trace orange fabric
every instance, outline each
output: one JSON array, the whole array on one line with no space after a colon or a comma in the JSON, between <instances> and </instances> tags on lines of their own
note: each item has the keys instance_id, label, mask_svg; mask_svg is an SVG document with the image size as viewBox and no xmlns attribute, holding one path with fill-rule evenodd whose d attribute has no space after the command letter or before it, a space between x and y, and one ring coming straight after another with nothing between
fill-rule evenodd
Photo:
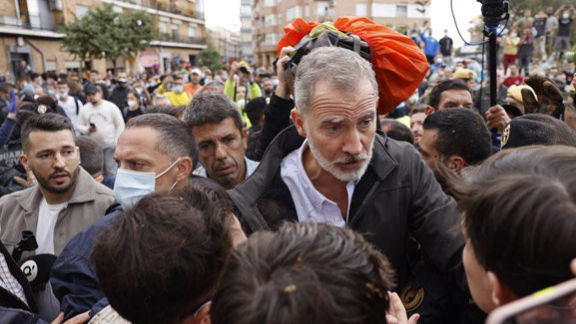
<instances>
[{"instance_id":1,"label":"orange fabric","mask_svg":"<svg viewBox=\"0 0 576 324\"><path fill-rule=\"evenodd\" d=\"M410 97L428 72L429 66L422 50L409 38L385 26L377 24L367 18L357 17L340 17L333 23L336 28L341 31L356 35L369 44L371 51L372 64L374 69L379 87L379 100L378 113L382 114L393 111L403 101ZM282 48L286 46L294 46L315 27L320 23L316 22L308 22L300 18L298 18L290 24L284 27L285 36L280 41L277 46L277 55L279 55Z\"/></svg>"}]
</instances>

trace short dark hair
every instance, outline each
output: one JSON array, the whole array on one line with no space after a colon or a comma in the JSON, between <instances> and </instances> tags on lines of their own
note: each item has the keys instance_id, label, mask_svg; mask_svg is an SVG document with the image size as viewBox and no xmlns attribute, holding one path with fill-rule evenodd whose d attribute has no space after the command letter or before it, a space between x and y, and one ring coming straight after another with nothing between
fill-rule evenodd
<instances>
[{"instance_id":1,"label":"short dark hair","mask_svg":"<svg viewBox=\"0 0 576 324\"><path fill-rule=\"evenodd\" d=\"M252 99L245 105L244 110L246 113L250 122L253 126L258 124L261 117L264 114L267 103L266 98L262 97L258 97L253 99Z\"/></svg>"},{"instance_id":2,"label":"short dark hair","mask_svg":"<svg viewBox=\"0 0 576 324\"><path fill-rule=\"evenodd\" d=\"M569 127L565 122L548 115L537 113L528 114L512 119L507 127L508 137L502 140L502 149L506 149L531 145L564 145L576 147L576 132Z\"/></svg>"},{"instance_id":3,"label":"short dark hair","mask_svg":"<svg viewBox=\"0 0 576 324\"><path fill-rule=\"evenodd\" d=\"M179 107L171 105L155 105L145 112L146 113L153 113L166 114L174 117L178 119L183 115L184 111L185 110L180 107Z\"/></svg>"},{"instance_id":4,"label":"short dark hair","mask_svg":"<svg viewBox=\"0 0 576 324\"><path fill-rule=\"evenodd\" d=\"M492 151L491 136L489 131L482 117L477 113L470 109L447 109L438 111L426 117L423 124L424 130L437 130L438 134L436 145L436 150L444 157L455 155L462 157L468 164L473 165L481 162L490 156Z\"/></svg>"},{"instance_id":5,"label":"short dark hair","mask_svg":"<svg viewBox=\"0 0 576 324\"><path fill-rule=\"evenodd\" d=\"M103 155L103 150L99 144L93 139L87 136L82 135L77 137L76 144L79 149L80 153L80 164L90 175L94 175L102 173L104 160Z\"/></svg>"},{"instance_id":6,"label":"short dark hair","mask_svg":"<svg viewBox=\"0 0 576 324\"><path fill-rule=\"evenodd\" d=\"M31 72L31 80L33 80L39 77L41 77L41 74L33 72L32 74Z\"/></svg>"},{"instance_id":7,"label":"short dark hair","mask_svg":"<svg viewBox=\"0 0 576 324\"><path fill-rule=\"evenodd\" d=\"M387 128L386 135L394 140L407 142L414 145L414 138L411 130L405 125L394 119L386 118L380 120L382 129Z\"/></svg>"},{"instance_id":8,"label":"short dark hair","mask_svg":"<svg viewBox=\"0 0 576 324\"><path fill-rule=\"evenodd\" d=\"M220 93L208 93L195 97L187 109L184 118L188 128L191 129L195 126L199 126L207 124L218 124L228 118L232 118L237 128L242 132L243 128L243 122L240 113L234 103L226 96Z\"/></svg>"},{"instance_id":9,"label":"short dark hair","mask_svg":"<svg viewBox=\"0 0 576 324\"><path fill-rule=\"evenodd\" d=\"M429 95L429 99L428 104L436 110L437 110L439 105L442 94L446 91L451 90L464 90L470 92L469 88L463 80L457 79L452 79L450 80L446 80L439 83L434 87L432 89Z\"/></svg>"},{"instance_id":10,"label":"short dark hair","mask_svg":"<svg viewBox=\"0 0 576 324\"><path fill-rule=\"evenodd\" d=\"M58 114L54 113L47 113L40 115L33 115L29 117L23 125L20 134L22 147L24 151L28 151L30 144L30 133L34 131L56 132L64 130L70 131L76 140L74 128L71 122L68 118Z\"/></svg>"},{"instance_id":11,"label":"short dark hair","mask_svg":"<svg viewBox=\"0 0 576 324\"><path fill-rule=\"evenodd\" d=\"M141 199L133 209L127 211L99 235L93 249L92 257L101 286L111 305L120 315L135 324L162 323L172 324L179 323L182 316L193 306L197 306L211 297L226 261L232 249L232 241L230 233L231 217L231 205L227 194L222 190L217 190L199 181L192 181L185 189L168 192L151 194Z\"/></svg>"},{"instance_id":12,"label":"short dark hair","mask_svg":"<svg viewBox=\"0 0 576 324\"><path fill-rule=\"evenodd\" d=\"M265 231L254 234L234 252L222 276L222 280L214 297L211 309L211 319L214 324L233 323L274 324L335 323L386 323L386 312L390 306L387 292L393 289L392 271L387 259L360 235L352 230L319 223L286 223L275 233Z\"/></svg>"},{"instance_id":13,"label":"short dark hair","mask_svg":"<svg viewBox=\"0 0 576 324\"><path fill-rule=\"evenodd\" d=\"M185 156L192 158L193 162L193 168L197 167L198 158L198 154L194 140L192 136L186 128L183 122L172 116L160 113L148 113L130 119L126 125L126 128L141 127L149 127L158 131L160 135L160 140L157 147L158 151L166 154L171 160L175 160L180 157Z\"/></svg>"},{"instance_id":14,"label":"short dark hair","mask_svg":"<svg viewBox=\"0 0 576 324\"><path fill-rule=\"evenodd\" d=\"M576 234L576 148L563 146L533 146L502 151L468 172L464 183L458 189L459 207L463 213L465 234L469 239L478 262L487 270L495 273L512 291L516 296L522 297L574 277L569 268L570 261L575 258Z\"/></svg>"}]
</instances>

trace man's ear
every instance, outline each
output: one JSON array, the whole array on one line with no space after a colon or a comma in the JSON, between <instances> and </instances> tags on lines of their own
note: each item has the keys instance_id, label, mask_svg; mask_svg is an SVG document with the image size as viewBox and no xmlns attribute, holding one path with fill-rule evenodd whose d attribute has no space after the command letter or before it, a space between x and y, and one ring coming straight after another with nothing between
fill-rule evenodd
<instances>
[{"instance_id":1,"label":"man's ear","mask_svg":"<svg viewBox=\"0 0 576 324\"><path fill-rule=\"evenodd\" d=\"M517 299L517 297L512 291L508 285L502 281L498 277L494 272L488 270L488 278L492 288L492 299L495 305L500 306L511 302Z\"/></svg>"},{"instance_id":2,"label":"man's ear","mask_svg":"<svg viewBox=\"0 0 576 324\"><path fill-rule=\"evenodd\" d=\"M192 159L189 157L183 157L177 164L176 166L178 174L177 176L177 180L180 181L187 179L192 171L193 165Z\"/></svg>"},{"instance_id":3,"label":"man's ear","mask_svg":"<svg viewBox=\"0 0 576 324\"><path fill-rule=\"evenodd\" d=\"M181 322L181 324L211 324L210 315L211 305L207 305L201 308L200 308L196 314L192 316L190 316Z\"/></svg>"},{"instance_id":4,"label":"man's ear","mask_svg":"<svg viewBox=\"0 0 576 324\"><path fill-rule=\"evenodd\" d=\"M467 166L467 164L465 160L461 157L457 155L453 155L444 161L445 166L449 169L456 174L459 174L461 170Z\"/></svg>"},{"instance_id":5,"label":"man's ear","mask_svg":"<svg viewBox=\"0 0 576 324\"><path fill-rule=\"evenodd\" d=\"M429 105L427 105L425 109L425 113L427 117L428 116L434 113L435 112L435 108Z\"/></svg>"},{"instance_id":6,"label":"man's ear","mask_svg":"<svg viewBox=\"0 0 576 324\"><path fill-rule=\"evenodd\" d=\"M245 151L248 147L248 141L247 143L249 136L248 129L244 127L241 133L243 144Z\"/></svg>"},{"instance_id":7,"label":"man's ear","mask_svg":"<svg viewBox=\"0 0 576 324\"><path fill-rule=\"evenodd\" d=\"M296 108L293 108L291 112L291 117L298 132L300 136L304 137L308 137L304 126L304 120L301 112Z\"/></svg>"},{"instance_id":8,"label":"man's ear","mask_svg":"<svg viewBox=\"0 0 576 324\"><path fill-rule=\"evenodd\" d=\"M20 161L24 167L26 171L30 171L29 165L28 162L29 162L26 154L24 153L22 153L19 158Z\"/></svg>"}]
</instances>

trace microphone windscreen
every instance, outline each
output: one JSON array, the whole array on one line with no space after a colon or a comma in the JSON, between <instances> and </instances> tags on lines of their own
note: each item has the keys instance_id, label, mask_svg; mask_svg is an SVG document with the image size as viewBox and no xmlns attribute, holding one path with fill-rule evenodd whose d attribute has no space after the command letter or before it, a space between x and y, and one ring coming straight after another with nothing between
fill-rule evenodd
<instances>
[{"instance_id":1,"label":"microphone windscreen","mask_svg":"<svg viewBox=\"0 0 576 324\"><path fill-rule=\"evenodd\" d=\"M51 254L40 254L25 259L19 262L21 271L23 272L32 287L37 285L45 284L49 281L50 273L52 267L56 259L56 256Z\"/></svg>"}]
</instances>

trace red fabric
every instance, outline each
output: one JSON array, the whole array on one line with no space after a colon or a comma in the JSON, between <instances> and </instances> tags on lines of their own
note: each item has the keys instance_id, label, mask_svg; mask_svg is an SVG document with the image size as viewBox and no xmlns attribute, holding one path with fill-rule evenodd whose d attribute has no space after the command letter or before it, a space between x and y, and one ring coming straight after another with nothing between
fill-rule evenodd
<instances>
[{"instance_id":1,"label":"red fabric","mask_svg":"<svg viewBox=\"0 0 576 324\"><path fill-rule=\"evenodd\" d=\"M382 114L393 111L400 103L411 96L425 76L429 68L425 55L417 45L409 38L385 26L377 24L367 18L357 17L339 17L333 24L338 30L356 35L369 44L371 51L372 62L379 88L379 100L378 113ZM285 36L280 41L277 46L277 55L279 55L282 48L286 46L294 46L315 27L320 23L316 22L308 22L299 18L284 27Z\"/></svg>"}]
</instances>

